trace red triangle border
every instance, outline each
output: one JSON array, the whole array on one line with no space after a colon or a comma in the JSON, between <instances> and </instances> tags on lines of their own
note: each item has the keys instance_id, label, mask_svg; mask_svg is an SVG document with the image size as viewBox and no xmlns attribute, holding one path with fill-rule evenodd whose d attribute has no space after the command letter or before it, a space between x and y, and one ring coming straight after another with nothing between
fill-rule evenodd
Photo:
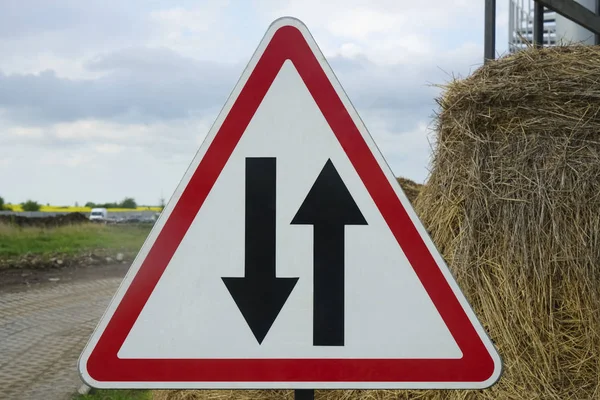
<instances>
[{"instance_id":1,"label":"red triangle border","mask_svg":"<svg viewBox=\"0 0 600 400\"><path fill-rule=\"evenodd\" d=\"M86 367L89 376L99 382L484 382L495 373L495 363L394 190L319 62L299 29L290 25L285 25L276 31L194 173L152 247L90 355ZM287 60L291 60L343 148L456 341L463 354L461 359L119 359L117 354L176 250L283 64Z\"/></svg>"}]
</instances>

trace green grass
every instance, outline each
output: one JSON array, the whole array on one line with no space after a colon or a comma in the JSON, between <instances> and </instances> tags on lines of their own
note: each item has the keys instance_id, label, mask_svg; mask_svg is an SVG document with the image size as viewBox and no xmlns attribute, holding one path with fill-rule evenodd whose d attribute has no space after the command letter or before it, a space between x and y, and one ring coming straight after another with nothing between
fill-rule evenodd
<instances>
[{"instance_id":1,"label":"green grass","mask_svg":"<svg viewBox=\"0 0 600 400\"><path fill-rule=\"evenodd\" d=\"M152 398L151 392L146 390L98 390L92 389L89 394L83 395L77 395L73 397L73 400L151 400Z\"/></svg>"},{"instance_id":2,"label":"green grass","mask_svg":"<svg viewBox=\"0 0 600 400\"><path fill-rule=\"evenodd\" d=\"M152 226L103 225L90 223L52 228L21 227L0 224L0 259L17 257L27 254L45 255L54 254L63 254L72 255L91 250L102 249L130 251L138 251L149 233Z\"/></svg>"}]
</instances>

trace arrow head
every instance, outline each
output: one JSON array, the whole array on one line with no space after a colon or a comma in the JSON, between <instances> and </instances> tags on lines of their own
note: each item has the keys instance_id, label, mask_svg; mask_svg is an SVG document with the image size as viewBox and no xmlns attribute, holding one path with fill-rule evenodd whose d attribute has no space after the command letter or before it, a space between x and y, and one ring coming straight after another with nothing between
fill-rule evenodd
<instances>
[{"instance_id":1,"label":"arrow head","mask_svg":"<svg viewBox=\"0 0 600 400\"><path fill-rule=\"evenodd\" d=\"M271 278L267 280L235 277L222 278L222 279L253 333L259 344L261 344L288 298L295 285L299 278Z\"/></svg>"},{"instance_id":2,"label":"arrow head","mask_svg":"<svg viewBox=\"0 0 600 400\"><path fill-rule=\"evenodd\" d=\"M318 225L368 225L365 219L332 162L328 160L323 168L291 223L295 224Z\"/></svg>"}]
</instances>

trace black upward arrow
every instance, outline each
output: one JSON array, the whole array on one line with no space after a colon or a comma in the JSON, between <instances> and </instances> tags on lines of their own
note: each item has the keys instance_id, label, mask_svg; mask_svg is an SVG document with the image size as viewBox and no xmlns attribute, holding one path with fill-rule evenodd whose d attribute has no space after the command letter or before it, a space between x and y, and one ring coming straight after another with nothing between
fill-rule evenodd
<instances>
[{"instance_id":1,"label":"black upward arrow","mask_svg":"<svg viewBox=\"0 0 600 400\"><path fill-rule=\"evenodd\" d=\"M314 244L313 255L314 282L313 319L313 345L334 346L344 346L344 322L345 318L344 301L344 241L345 225L367 225L366 221L331 161L328 160L291 223L313 225Z\"/></svg>"},{"instance_id":2,"label":"black upward arrow","mask_svg":"<svg viewBox=\"0 0 600 400\"><path fill-rule=\"evenodd\" d=\"M263 341L299 278L276 278L276 158L246 158L245 239L245 277L232 277L222 278L230 293L260 345Z\"/></svg>"}]
</instances>

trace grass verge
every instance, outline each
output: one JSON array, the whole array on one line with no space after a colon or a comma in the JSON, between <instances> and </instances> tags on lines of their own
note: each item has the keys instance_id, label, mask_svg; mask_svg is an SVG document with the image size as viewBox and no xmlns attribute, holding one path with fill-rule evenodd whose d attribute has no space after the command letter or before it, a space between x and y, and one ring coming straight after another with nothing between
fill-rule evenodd
<instances>
[{"instance_id":1,"label":"grass verge","mask_svg":"<svg viewBox=\"0 0 600 400\"><path fill-rule=\"evenodd\" d=\"M81 395L75 395L71 400L151 400L152 396L151 392L146 390L96 390L92 389L89 394Z\"/></svg>"},{"instance_id":2,"label":"grass verge","mask_svg":"<svg viewBox=\"0 0 600 400\"><path fill-rule=\"evenodd\" d=\"M17 258L24 255L33 254L43 256L53 254L60 254L73 255L92 250L102 249L120 251L138 251L149 233L152 226L146 225L108 225L85 223L86 224L71 225L52 228L28 227L22 227L0 224L0 259Z\"/></svg>"}]
</instances>

